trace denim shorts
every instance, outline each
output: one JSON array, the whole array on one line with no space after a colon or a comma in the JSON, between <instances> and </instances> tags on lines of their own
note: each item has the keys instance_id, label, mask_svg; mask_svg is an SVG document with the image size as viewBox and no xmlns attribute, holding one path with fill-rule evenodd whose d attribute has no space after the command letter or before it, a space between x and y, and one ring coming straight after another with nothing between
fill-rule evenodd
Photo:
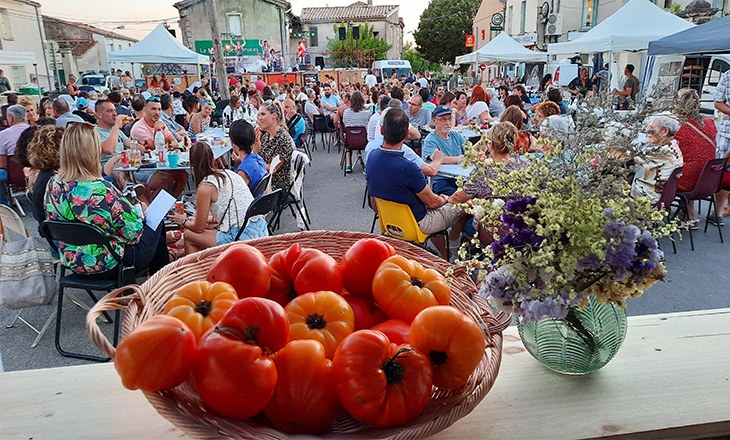
<instances>
[{"instance_id":1,"label":"denim shorts","mask_svg":"<svg viewBox=\"0 0 730 440\"><path fill-rule=\"evenodd\" d=\"M250 221L240 236L239 240L245 240L259 238L269 236L266 221L263 217L255 221ZM225 244L233 242L240 229L239 227L235 227L226 232L217 231L216 236L216 243L219 245Z\"/></svg>"}]
</instances>

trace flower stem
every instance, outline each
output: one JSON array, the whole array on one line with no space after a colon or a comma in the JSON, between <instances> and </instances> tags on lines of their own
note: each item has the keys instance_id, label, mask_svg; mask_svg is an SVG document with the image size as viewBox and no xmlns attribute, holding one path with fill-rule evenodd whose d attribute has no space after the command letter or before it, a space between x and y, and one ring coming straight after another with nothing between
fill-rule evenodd
<instances>
[{"instance_id":1,"label":"flower stem","mask_svg":"<svg viewBox=\"0 0 730 440\"><path fill-rule=\"evenodd\" d=\"M578 316L576 315L573 307L570 307L565 318L564 319L568 326L584 341L591 351L595 350L595 341L592 335L589 331L578 318Z\"/></svg>"}]
</instances>

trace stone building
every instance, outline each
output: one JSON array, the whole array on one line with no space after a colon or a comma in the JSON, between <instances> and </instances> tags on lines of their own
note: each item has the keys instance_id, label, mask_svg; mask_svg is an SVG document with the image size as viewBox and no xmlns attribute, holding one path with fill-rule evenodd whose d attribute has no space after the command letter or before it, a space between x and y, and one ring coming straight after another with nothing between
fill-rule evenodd
<instances>
[{"instance_id":1,"label":"stone building","mask_svg":"<svg viewBox=\"0 0 730 440\"><path fill-rule=\"evenodd\" d=\"M382 38L392 47L387 53L387 59L401 59L403 51L403 34L404 22L399 16L399 6L377 5L367 4L363 2L357 2L348 6L340 7L311 7L303 8L301 14L301 23L305 32L316 31L316 37L310 37L308 44L309 52L314 54L327 52L328 41L340 38L335 32L335 24L348 23L352 26L356 26L366 23L373 28L373 35Z\"/></svg>"}]
</instances>

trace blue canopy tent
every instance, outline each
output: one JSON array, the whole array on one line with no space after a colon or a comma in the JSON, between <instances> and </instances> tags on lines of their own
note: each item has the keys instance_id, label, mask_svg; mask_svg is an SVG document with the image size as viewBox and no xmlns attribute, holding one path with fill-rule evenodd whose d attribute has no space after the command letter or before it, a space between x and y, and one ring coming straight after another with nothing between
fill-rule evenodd
<instances>
[{"instance_id":1,"label":"blue canopy tent","mask_svg":"<svg viewBox=\"0 0 730 440\"><path fill-rule=\"evenodd\" d=\"M730 52L730 16L725 17L713 20L701 25L687 29L677 33L649 43L648 52L649 56L660 55L708 54L715 53Z\"/></svg>"}]
</instances>

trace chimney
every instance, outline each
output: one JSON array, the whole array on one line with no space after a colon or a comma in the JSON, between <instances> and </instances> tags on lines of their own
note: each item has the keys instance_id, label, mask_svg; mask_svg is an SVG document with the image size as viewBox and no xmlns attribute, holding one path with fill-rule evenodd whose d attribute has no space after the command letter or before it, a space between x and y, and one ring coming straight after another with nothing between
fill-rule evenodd
<instances>
[{"instance_id":1,"label":"chimney","mask_svg":"<svg viewBox=\"0 0 730 440\"><path fill-rule=\"evenodd\" d=\"M368 0L367 3L368 6L373 6L372 1L373 0Z\"/></svg>"}]
</instances>

